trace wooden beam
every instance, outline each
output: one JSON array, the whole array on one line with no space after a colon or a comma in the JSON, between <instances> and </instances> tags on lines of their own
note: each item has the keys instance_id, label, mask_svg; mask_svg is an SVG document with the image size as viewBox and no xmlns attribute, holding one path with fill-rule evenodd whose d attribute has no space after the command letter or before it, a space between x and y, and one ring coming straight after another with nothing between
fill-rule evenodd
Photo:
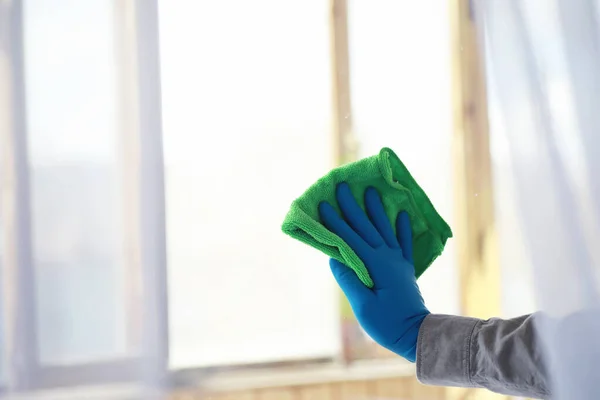
<instances>
[{"instance_id":1,"label":"wooden beam","mask_svg":"<svg viewBox=\"0 0 600 400\"><path fill-rule=\"evenodd\" d=\"M451 36L454 131L453 144L455 171L456 214L455 231L458 257L461 311L465 315L482 318L487 318L500 315L501 310L501 285L500 268L494 219L493 181L491 165L485 69L480 32L481 25L477 24L476 11L473 7L473 0L450 0ZM457 389L450 389L447 394L450 399L470 399L503 398L486 391Z\"/></svg>"},{"instance_id":2,"label":"wooden beam","mask_svg":"<svg viewBox=\"0 0 600 400\"><path fill-rule=\"evenodd\" d=\"M348 30L348 8L347 0L330 0L330 30L331 52L333 116L333 147L334 167L356 160L357 156L356 143L352 135L352 123L350 85L349 49ZM348 301L340 290L340 303L342 346L341 362L346 364L360 357L360 353L364 353L365 338L354 316Z\"/></svg>"},{"instance_id":3,"label":"wooden beam","mask_svg":"<svg viewBox=\"0 0 600 400\"><path fill-rule=\"evenodd\" d=\"M353 161L357 158L357 146L352 134L352 115L350 81L348 22L348 7L347 0L330 0L331 16L330 24L332 81L333 113L333 136L334 158L337 165Z\"/></svg>"},{"instance_id":4,"label":"wooden beam","mask_svg":"<svg viewBox=\"0 0 600 400\"><path fill-rule=\"evenodd\" d=\"M498 315L500 311L500 270L494 218L493 180L491 167L485 70L474 14L469 0L451 0L452 36L453 101L454 111L454 149L456 201L456 229L460 274L462 312L471 316L484 318Z\"/></svg>"},{"instance_id":5,"label":"wooden beam","mask_svg":"<svg viewBox=\"0 0 600 400\"><path fill-rule=\"evenodd\" d=\"M351 96L348 21L348 0L330 0L331 15L330 24L332 81L333 117L333 136L334 162L335 166L357 161L359 147L358 142L353 132L352 102ZM365 336L364 332L358 323L345 296L340 291L340 308L341 320L342 348L341 362L348 363L358 359L387 358L396 356Z\"/></svg>"},{"instance_id":6,"label":"wooden beam","mask_svg":"<svg viewBox=\"0 0 600 400\"><path fill-rule=\"evenodd\" d=\"M124 254L125 264L124 268L125 282L124 294L127 319L127 348L136 348L142 341L142 306L143 302L141 254L140 243L141 238L139 205L140 201L139 187L140 176L139 131L138 68L136 52L137 44L135 28L135 2L131 0L113 0L115 15L115 47L117 71L116 88L117 97L118 145L119 162L120 166L123 207L122 215L123 221Z\"/></svg>"},{"instance_id":7,"label":"wooden beam","mask_svg":"<svg viewBox=\"0 0 600 400\"><path fill-rule=\"evenodd\" d=\"M2 319L1 323L4 355L0 367L5 372L9 391L24 390L31 387L35 381L38 361L36 329L34 271L32 256L29 168L28 154L23 44L23 1L16 0L10 1L0 0L0 162L0 204L2 247L2 287L0 291L2 298Z\"/></svg>"}]
</instances>

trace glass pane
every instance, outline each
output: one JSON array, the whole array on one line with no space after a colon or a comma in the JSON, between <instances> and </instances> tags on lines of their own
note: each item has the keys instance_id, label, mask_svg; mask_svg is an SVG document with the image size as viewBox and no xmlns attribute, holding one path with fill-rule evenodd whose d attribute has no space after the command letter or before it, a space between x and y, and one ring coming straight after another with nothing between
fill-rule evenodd
<instances>
[{"instance_id":1,"label":"glass pane","mask_svg":"<svg viewBox=\"0 0 600 400\"><path fill-rule=\"evenodd\" d=\"M116 88L113 28L113 0L92 0L77 2L66 0L26 0L24 10L26 77L31 177L33 245L37 292L37 316L40 359L42 364L68 364L116 357L126 353L125 313L123 289L124 273L121 203L121 185L117 160L115 92Z\"/></svg>"},{"instance_id":2,"label":"glass pane","mask_svg":"<svg viewBox=\"0 0 600 400\"><path fill-rule=\"evenodd\" d=\"M352 105L352 116L359 147L359 157L377 154L382 147L391 147L403 161L430 198L442 217L451 225L454 210L452 182L452 129L451 74L448 2L441 0L422 2L401 2L393 0L381 0L374 2L350 0L348 17ZM451 314L459 312L458 281L455 264L454 241L450 239L442 257L438 258L432 268L419 279L419 285L429 308L438 312ZM393 357L397 356L377 345L367 336L357 335L351 346L356 358ZM370 346L363 346L366 340Z\"/></svg>"},{"instance_id":3,"label":"glass pane","mask_svg":"<svg viewBox=\"0 0 600 400\"><path fill-rule=\"evenodd\" d=\"M349 29L351 85L354 128L360 147L359 152L361 157L377 154L382 147L391 147L403 161L430 198L442 217L451 225L454 212L453 192L451 68L449 32L449 10L447 1L408 2L389 0L370 2L351 0L349 4ZM426 272L418 282L430 309L443 313L454 314L459 312L458 281L455 264L454 241L450 239L442 257L438 258L432 268L435 272Z\"/></svg>"},{"instance_id":4,"label":"glass pane","mask_svg":"<svg viewBox=\"0 0 600 400\"><path fill-rule=\"evenodd\" d=\"M249 363L332 356L338 352L340 344L337 307L337 292L324 255L281 234L280 226L292 200L333 166L331 143L331 91L329 53L328 3L318 0L291 2L272 0L220 2L206 0L190 2L161 1L161 47L166 174L171 358L171 367Z\"/></svg>"}]
</instances>

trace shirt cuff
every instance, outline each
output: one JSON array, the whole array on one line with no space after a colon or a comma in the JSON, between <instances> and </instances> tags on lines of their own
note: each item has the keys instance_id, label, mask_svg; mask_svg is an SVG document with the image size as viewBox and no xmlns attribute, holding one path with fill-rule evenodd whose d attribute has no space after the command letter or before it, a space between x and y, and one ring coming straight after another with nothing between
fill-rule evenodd
<instances>
[{"instance_id":1,"label":"shirt cuff","mask_svg":"<svg viewBox=\"0 0 600 400\"><path fill-rule=\"evenodd\" d=\"M420 382L427 385L467 387L480 387L471 381L470 371L471 349L471 340L474 330L481 320L473 318L455 316L430 314L425 319L420 327L417 345L417 377Z\"/></svg>"}]
</instances>

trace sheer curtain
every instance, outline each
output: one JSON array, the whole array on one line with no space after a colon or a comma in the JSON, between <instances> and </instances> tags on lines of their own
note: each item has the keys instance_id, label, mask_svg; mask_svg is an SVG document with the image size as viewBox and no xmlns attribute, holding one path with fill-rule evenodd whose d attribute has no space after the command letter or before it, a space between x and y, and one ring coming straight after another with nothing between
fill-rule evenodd
<instances>
[{"instance_id":1,"label":"sheer curtain","mask_svg":"<svg viewBox=\"0 0 600 400\"><path fill-rule=\"evenodd\" d=\"M501 216L511 218L510 222L501 220L501 244L504 254L515 249L511 234L523 238L524 245L511 255L503 254L503 264L510 272L505 277L507 299L504 304L510 306L509 313L530 312L533 305L547 314L548 318L538 329L546 346L555 397L561 399L598 398L598 377L597 358L600 353L600 330L598 304L600 194L598 176L600 169L600 115L597 111L600 104L600 35L596 2L591 0L492 0L478 2L477 16L484 27L490 89L490 98L496 162L511 169L495 171L502 181L510 181L514 198L504 195L498 206ZM513 201L515 216L506 212L509 201Z\"/></svg>"}]
</instances>

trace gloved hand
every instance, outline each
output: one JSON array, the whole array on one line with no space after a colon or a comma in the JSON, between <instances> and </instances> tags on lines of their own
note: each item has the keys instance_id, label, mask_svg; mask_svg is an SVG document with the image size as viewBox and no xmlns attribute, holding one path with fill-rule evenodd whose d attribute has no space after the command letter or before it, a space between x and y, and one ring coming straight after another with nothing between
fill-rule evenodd
<instances>
[{"instance_id":1,"label":"gloved hand","mask_svg":"<svg viewBox=\"0 0 600 400\"><path fill-rule=\"evenodd\" d=\"M400 212L396 221L397 238L385 213L381 199L376 189L369 187L365 193L365 206L368 217L355 200L347 183L340 183L336 190L337 201L343 214L343 219L329 203L323 201L319 206L319 211L322 222L327 228L345 241L362 260L374 282L374 286L371 290L362 283L352 269L334 259L330 259L330 266L334 276L347 298L358 321L365 331L379 344L412 362L416 360L416 348L419 329L424 319L429 313L425 305L416 282L412 254L412 233L408 213Z\"/></svg>"}]
</instances>

